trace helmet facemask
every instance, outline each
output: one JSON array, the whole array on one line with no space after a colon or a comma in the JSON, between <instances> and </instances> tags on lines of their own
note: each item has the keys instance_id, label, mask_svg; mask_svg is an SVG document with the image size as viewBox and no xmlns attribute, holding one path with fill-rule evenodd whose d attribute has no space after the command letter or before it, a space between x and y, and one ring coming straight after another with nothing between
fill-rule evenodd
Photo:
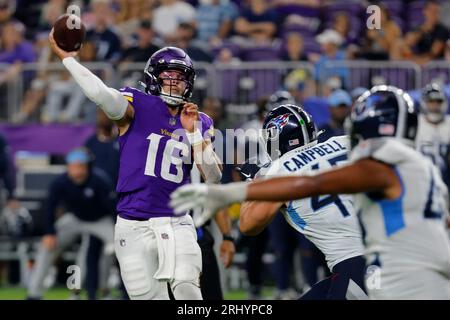
<instances>
[{"instance_id":1,"label":"helmet facemask","mask_svg":"<svg viewBox=\"0 0 450 320\"><path fill-rule=\"evenodd\" d=\"M448 106L447 101L446 101L442 99L434 99L432 100L425 100L423 103L425 104L423 108L424 113L426 118L431 122L434 123L438 123L442 121L443 120L447 110Z\"/></svg>"},{"instance_id":2,"label":"helmet facemask","mask_svg":"<svg viewBox=\"0 0 450 320\"><path fill-rule=\"evenodd\" d=\"M280 131L276 126L272 126L267 128L261 129L261 134L259 137L260 144L262 148L261 152L272 161L276 160L282 156L282 152L280 150L279 135Z\"/></svg>"},{"instance_id":3,"label":"helmet facemask","mask_svg":"<svg viewBox=\"0 0 450 320\"><path fill-rule=\"evenodd\" d=\"M158 84L160 87L160 96L162 100L171 106L177 106L185 102L184 98L183 98L186 92L186 89L189 85L185 75L177 70L167 70L161 72L158 77Z\"/></svg>"},{"instance_id":4,"label":"helmet facemask","mask_svg":"<svg viewBox=\"0 0 450 320\"><path fill-rule=\"evenodd\" d=\"M420 106L421 112L425 115L426 119L432 123L437 123L441 122L444 118L448 108L448 101L445 93L441 86L432 82L423 89L422 96L420 102Z\"/></svg>"}]
</instances>

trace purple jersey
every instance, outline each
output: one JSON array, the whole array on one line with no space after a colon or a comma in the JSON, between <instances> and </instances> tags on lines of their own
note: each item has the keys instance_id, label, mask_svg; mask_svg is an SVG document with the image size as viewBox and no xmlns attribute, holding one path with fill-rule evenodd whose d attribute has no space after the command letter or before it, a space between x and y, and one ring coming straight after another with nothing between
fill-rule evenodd
<instances>
[{"instance_id":1,"label":"purple jersey","mask_svg":"<svg viewBox=\"0 0 450 320\"><path fill-rule=\"evenodd\" d=\"M150 95L133 88L126 87L119 90L135 109L135 115L126 133L119 137L120 151L120 164L117 188L118 198L117 211L121 217L129 219L148 219L153 217L174 216L173 210L168 206L171 193L180 186L190 182L190 172L192 168L190 149L185 138L174 136L173 131L185 133L180 121L180 115L172 116L169 112L167 105L157 96ZM214 122L206 115L200 112L200 119L202 123L202 135L206 132L210 133Z\"/></svg>"}]
</instances>

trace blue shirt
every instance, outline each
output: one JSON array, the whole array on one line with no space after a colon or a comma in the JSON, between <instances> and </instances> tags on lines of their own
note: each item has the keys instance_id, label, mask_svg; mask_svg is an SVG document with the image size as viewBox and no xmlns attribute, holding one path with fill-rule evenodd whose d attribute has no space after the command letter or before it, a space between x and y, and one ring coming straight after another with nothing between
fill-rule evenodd
<instances>
[{"instance_id":1,"label":"blue shirt","mask_svg":"<svg viewBox=\"0 0 450 320\"><path fill-rule=\"evenodd\" d=\"M203 41L207 41L218 34L220 27L224 22L233 20L237 17L238 13L237 9L235 4L230 2L225 1L221 1L218 5L208 4L200 4L197 10L196 15L197 15L196 19L198 23L198 28L197 30L198 34L197 38Z\"/></svg>"},{"instance_id":2,"label":"blue shirt","mask_svg":"<svg viewBox=\"0 0 450 320\"><path fill-rule=\"evenodd\" d=\"M95 43L97 49L96 56L98 61L105 60L108 62L115 62L120 59L121 51L121 44L120 39L116 33L108 28L101 32L97 32L93 30L88 31L86 35L86 39Z\"/></svg>"},{"instance_id":3,"label":"blue shirt","mask_svg":"<svg viewBox=\"0 0 450 320\"><path fill-rule=\"evenodd\" d=\"M334 58L330 58L327 56L322 54L317 62L315 66L315 70L316 72L315 77L316 81L324 82L331 77L336 76L340 78L346 87L349 83L349 76L350 76L348 68L344 65L332 67L327 66L335 61L339 62L345 60L345 52L341 50L338 50Z\"/></svg>"}]
</instances>

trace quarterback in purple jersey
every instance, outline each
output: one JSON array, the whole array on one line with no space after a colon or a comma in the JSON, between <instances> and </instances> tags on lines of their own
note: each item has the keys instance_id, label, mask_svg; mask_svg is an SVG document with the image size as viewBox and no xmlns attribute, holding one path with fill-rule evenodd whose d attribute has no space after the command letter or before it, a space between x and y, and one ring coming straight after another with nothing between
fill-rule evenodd
<instances>
[{"instance_id":1,"label":"quarterback in purple jersey","mask_svg":"<svg viewBox=\"0 0 450 320\"><path fill-rule=\"evenodd\" d=\"M193 160L206 182L215 183L220 181L222 168L212 146L211 138L214 132L212 120L199 111L196 104L189 102L194 85L195 73L192 61L182 49L167 46L151 56L144 69L144 82L145 92L128 87L118 90L106 86L100 79L74 59L76 52L67 52L58 47L54 39L52 30L49 36L51 46L88 98L97 104L119 127L120 159L119 177L117 186L118 200L117 211L118 215L115 231L115 249L125 286L131 299L168 299L167 284L168 282L176 299L202 299L199 284L199 277L202 265L200 248L197 243L197 235L192 219L188 214L176 215L168 205L171 193L181 185L188 183Z\"/></svg>"}]
</instances>

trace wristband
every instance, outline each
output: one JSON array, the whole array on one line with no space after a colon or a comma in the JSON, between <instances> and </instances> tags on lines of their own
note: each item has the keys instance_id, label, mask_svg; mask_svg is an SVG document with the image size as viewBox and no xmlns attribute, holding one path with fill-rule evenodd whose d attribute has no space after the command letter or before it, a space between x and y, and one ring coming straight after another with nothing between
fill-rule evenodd
<instances>
[{"instance_id":1,"label":"wristband","mask_svg":"<svg viewBox=\"0 0 450 320\"><path fill-rule=\"evenodd\" d=\"M229 235L223 234L223 241L230 241L234 243L234 239L233 237Z\"/></svg>"},{"instance_id":2,"label":"wristband","mask_svg":"<svg viewBox=\"0 0 450 320\"><path fill-rule=\"evenodd\" d=\"M197 131L190 133L192 132L188 132L187 131L186 136L191 145L195 145L200 144L203 142L203 137L200 131L199 130L195 130Z\"/></svg>"}]
</instances>

